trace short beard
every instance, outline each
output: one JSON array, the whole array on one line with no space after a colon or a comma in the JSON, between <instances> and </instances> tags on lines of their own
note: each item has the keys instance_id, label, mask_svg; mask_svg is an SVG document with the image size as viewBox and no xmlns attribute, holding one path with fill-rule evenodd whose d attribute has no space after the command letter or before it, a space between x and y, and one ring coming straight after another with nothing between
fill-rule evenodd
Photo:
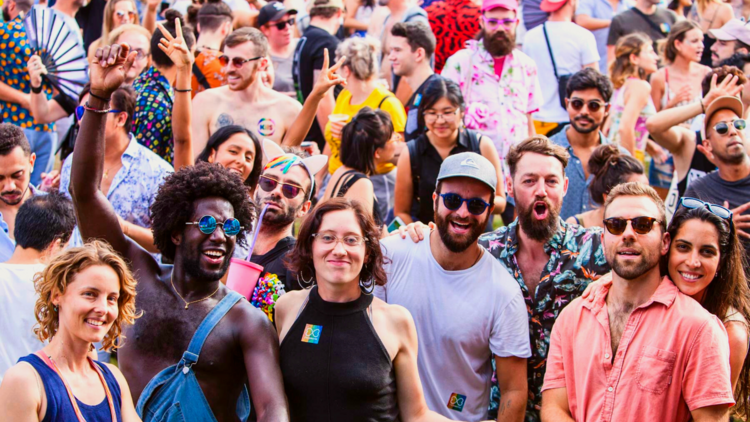
<instances>
[{"instance_id":1,"label":"short beard","mask_svg":"<svg viewBox=\"0 0 750 422\"><path fill-rule=\"evenodd\" d=\"M482 41L485 49L494 57L502 57L511 53L515 47L515 34L504 30L499 30L491 34L486 31L486 29L482 29Z\"/></svg>"},{"instance_id":2,"label":"short beard","mask_svg":"<svg viewBox=\"0 0 750 422\"><path fill-rule=\"evenodd\" d=\"M627 266L620 262L616 253L611 260L611 268L616 274L626 280L633 280L638 278L650 271L656 266L659 265L659 259L654 260L654 262L649 262L650 256L645 255L646 251L644 248L641 253L639 262L632 266ZM625 243L623 247L629 247L633 243Z\"/></svg>"},{"instance_id":3,"label":"short beard","mask_svg":"<svg viewBox=\"0 0 750 422\"><path fill-rule=\"evenodd\" d=\"M229 267L234 249L226 251L223 264L218 271L206 271L200 267L200 251L188 247L184 241L178 246L182 259L183 269L188 276L198 280L210 282L218 280L224 277Z\"/></svg>"},{"instance_id":4,"label":"short beard","mask_svg":"<svg viewBox=\"0 0 750 422\"><path fill-rule=\"evenodd\" d=\"M547 199L537 199L536 197L529 207L525 208L520 202L516 202L518 218L521 228L526 235L532 240L540 242L548 242L556 232L559 225L559 219L560 207L555 208ZM547 215L544 220L538 221L534 216L533 204L539 201L545 202L547 209Z\"/></svg>"},{"instance_id":5,"label":"short beard","mask_svg":"<svg viewBox=\"0 0 750 422\"><path fill-rule=\"evenodd\" d=\"M599 129L601 123L597 123L592 120L594 119L589 119L589 121L593 124L588 128L584 129L579 127L576 122L576 119L572 119L571 124L575 130L579 133L583 134L587 134L595 131Z\"/></svg>"},{"instance_id":6,"label":"short beard","mask_svg":"<svg viewBox=\"0 0 750 422\"><path fill-rule=\"evenodd\" d=\"M261 229L269 229L273 232L287 227L293 224L296 219L297 212L301 209L302 205L298 207L293 208L278 201L273 198L268 198L263 202L256 193L256 203L259 204L261 209L268 203L273 203L279 206L281 208L270 213L268 211L264 216L262 222L257 222L261 225Z\"/></svg>"},{"instance_id":7,"label":"short beard","mask_svg":"<svg viewBox=\"0 0 750 422\"><path fill-rule=\"evenodd\" d=\"M435 212L434 217L441 240L448 250L454 253L458 253L466 251L471 245L476 243L479 236L483 233L489 218L489 213L480 223L472 219L468 222L471 226L468 236L462 239L455 239L449 231L449 225L451 221L460 220L452 214L445 218L441 215Z\"/></svg>"},{"instance_id":8,"label":"short beard","mask_svg":"<svg viewBox=\"0 0 750 422\"><path fill-rule=\"evenodd\" d=\"M28 191L28 185L26 189L19 195L18 200L10 202L5 199L3 195L0 195L0 200L4 203L9 206L14 206L18 205L23 201L27 191ZM19 191L11 191L9 192L3 192L3 194L13 194Z\"/></svg>"}]
</instances>

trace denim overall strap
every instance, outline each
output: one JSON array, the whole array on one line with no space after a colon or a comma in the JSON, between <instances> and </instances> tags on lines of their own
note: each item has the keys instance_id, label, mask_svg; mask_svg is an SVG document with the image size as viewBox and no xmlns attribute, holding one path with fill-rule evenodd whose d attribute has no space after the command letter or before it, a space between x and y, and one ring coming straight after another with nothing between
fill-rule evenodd
<instances>
[{"instance_id":1,"label":"denim overall strap","mask_svg":"<svg viewBox=\"0 0 750 422\"><path fill-rule=\"evenodd\" d=\"M230 291L210 312L201 323L189 343L188 350L184 352L181 364L186 367L190 367L198 361L200 352L205 341L211 332L215 327L228 312L243 296L235 291Z\"/></svg>"}]
</instances>

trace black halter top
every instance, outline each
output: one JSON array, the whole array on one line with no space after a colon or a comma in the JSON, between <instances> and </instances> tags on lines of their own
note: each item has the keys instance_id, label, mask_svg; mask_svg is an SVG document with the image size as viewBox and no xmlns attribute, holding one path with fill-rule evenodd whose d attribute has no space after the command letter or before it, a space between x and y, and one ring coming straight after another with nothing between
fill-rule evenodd
<instances>
[{"instance_id":1,"label":"black halter top","mask_svg":"<svg viewBox=\"0 0 750 422\"><path fill-rule=\"evenodd\" d=\"M348 422L362 422L399 421L395 372L389 355L372 325L368 310L373 300L373 296L364 294L354 301L345 303L326 302L319 295L317 286L313 286L310 292L308 301L282 342L280 348L280 364L292 422Z\"/></svg>"}]
</instances>

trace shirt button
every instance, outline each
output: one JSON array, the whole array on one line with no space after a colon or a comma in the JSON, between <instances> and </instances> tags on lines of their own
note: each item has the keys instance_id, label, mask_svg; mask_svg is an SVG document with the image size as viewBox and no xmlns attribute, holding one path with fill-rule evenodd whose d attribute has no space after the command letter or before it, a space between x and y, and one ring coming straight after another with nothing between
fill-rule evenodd
<instances>
[{"instance_id":1,"label":"shirt button","mask_svg":"<svg viewBox=\"0 0 750 422\"><path fill-rule=\"evenodd\" d=\"M612 392L613 390L613 388L612 387L608 387L608 392Z\"/></svg>"},{"instance_id":2,"label":"shirt button","mask_svg":"<svg viewBox=\"0 0 750 422\"><path fill-rule=\"evenodd\" d=\"M609 359L610 357L610 355L608 354L606 354L604 355L605 359Z\"/></svg>"}]
</instances>

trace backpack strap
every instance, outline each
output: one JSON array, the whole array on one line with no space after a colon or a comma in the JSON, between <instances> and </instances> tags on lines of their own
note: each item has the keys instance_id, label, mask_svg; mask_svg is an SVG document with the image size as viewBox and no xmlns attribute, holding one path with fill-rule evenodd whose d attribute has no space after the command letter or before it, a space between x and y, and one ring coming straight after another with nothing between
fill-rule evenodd
<instances>
[{"instance_id":1,"label":"backpack strap","mask_svg":"<svg viewBox=\"0 0 750 422\"><path fill-rule=\"evenodd\" d=\"M197 363L201 349L207 337L215 327L228 312L243 296L235 291L230 291L208 314L201 323L189 343L188 350L184 352L183 356L184 366L188 368Z\"/></svg>"},{"instance_id":2,"label":"backpack strap","mask_svg":"<svg viewBox=\"0 0 750 422\"><path fill-rule=\"evenodd\" d=\"M481 142L481 137L476 131L469 129L465 129L467 134L471 151L481 155L481 150L480 146Z\"/></svg>"},{"instance_id":3,"label":"backpack strap","mask_svg":"<svg viewBox=\"0 0 750 422\"><path fill-rule=\"evenodd\" d=\"M380 109L381 109L384 102L390 98L396 98L392 95L387 95L382 99L381 99L380 103L379 103L377 108Z\"/></svg>"}]
</instances>

